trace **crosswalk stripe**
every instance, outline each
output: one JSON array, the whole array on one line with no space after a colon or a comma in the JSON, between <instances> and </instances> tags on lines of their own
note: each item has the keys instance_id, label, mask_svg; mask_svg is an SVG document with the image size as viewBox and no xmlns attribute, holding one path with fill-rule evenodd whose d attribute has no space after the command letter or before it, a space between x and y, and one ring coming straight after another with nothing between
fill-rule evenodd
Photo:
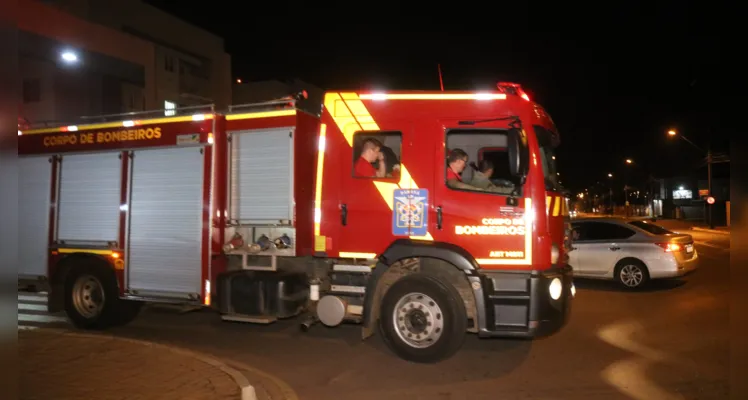
<instances>
[{"instance_id":1,"label":"crosswalk stripe","mask_svg":"<svg viewBox=\"0 0 748 400\"><path fill-rule=\"evenodd\" d=\"M24 314L18 314L18 322L50 323L66 322L68 320L64 317L60 316L46 315Z\"/></svg>"},{"instance_id":2,"label":"crosswalk stripe","mask_svg":"<svg viewBox=\"0 0 748 400\"><path fill-rule=\"evenodd\" d=\"M35 295L19 294L18 297L18 301L21 302L44 303L48 302L47 301L47 296L45 295Z\"/></svg>"},{"instance_id":3,"label":"crosswalk stripe","mask_svg":"<svg viewBox=\"0 0 748 400\"><path fill-rule=\"evenodd\" d=\"M42 304L31 304L19 303L18 306L18 310L21 311L42 311L46 312L47 310L47 306Z\"/></svg>"}]
</instances>

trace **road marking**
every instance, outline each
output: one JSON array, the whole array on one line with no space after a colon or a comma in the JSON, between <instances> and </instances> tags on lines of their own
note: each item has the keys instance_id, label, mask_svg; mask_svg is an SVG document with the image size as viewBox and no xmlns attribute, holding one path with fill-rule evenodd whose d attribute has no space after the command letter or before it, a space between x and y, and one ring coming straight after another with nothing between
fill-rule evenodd
<instances>
[{"instance_id":1,"label":"road marking","mask_svg":"<svg viewBox=\"0 0 748 400\"><path fill-rule=\"evenodd\" d=\"M648 379L646 371L649 365L656 362L664 362L671 361L667 353L650 348L634 341L630 337L635 331L644 329L639 323L634 321L612 324L600 330L597 335L601 340L609 344L632 353L633 357L615 362L604 369L601 374L604 380L628 396L634 399L642 399L675 400L682 398L672 394Z\"/></svg>"},{"instance_id":2,"label":"road marking","mask_svg":"<svg viewBox=\"0 0 748 400\"><path fill-rule=\"evenodd\" d=\"M47 312L48 309L46 305L38 304L32 304L18 303L18 310L21 311L38 311Z\"/></svg>"},{"instance_id":3,"label":"road marking","mask_svg":"<svg viewBox=\"0 0 748 400\"><path fill-rule=\"evenodd\" d=\"M61 316L45 315L24 314L18 313L18 322L51 323L67 322L66 318Z\"/></svg>"},{"instance_id":4,"label":"road marking","mask_svg":"<svg viewBox=\"0 0 748 400\"><path fill-rule=\"evenodd\" d=\"M45 305L47 302L47 296L39 295L32 295L18 294L18 301L21 302L44 303Z\"/></svg>"}]
</instances>

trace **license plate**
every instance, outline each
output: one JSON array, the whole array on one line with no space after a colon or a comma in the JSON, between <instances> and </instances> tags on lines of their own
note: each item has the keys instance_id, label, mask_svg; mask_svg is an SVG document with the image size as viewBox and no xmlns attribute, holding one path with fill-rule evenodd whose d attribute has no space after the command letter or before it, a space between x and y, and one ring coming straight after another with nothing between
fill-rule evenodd
<instances>
[{"instance_id":1,"label":"license plate","mask_svg":"<svg viewBox=\"0 0 748 400\"><path fill-rule=\"evenodd\" d=\"M686 252L689 253L693 253L693 251L694 249L692 244L688 244L687 246L686 244Z\"/></svg>"}]
</instances>

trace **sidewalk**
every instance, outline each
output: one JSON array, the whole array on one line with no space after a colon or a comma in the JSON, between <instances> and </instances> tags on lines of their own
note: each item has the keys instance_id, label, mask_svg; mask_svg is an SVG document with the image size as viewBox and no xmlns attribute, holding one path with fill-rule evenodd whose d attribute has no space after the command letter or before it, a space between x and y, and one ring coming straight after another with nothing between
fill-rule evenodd
<instances>
[{"instance_id":1,"label":"sidewalk","mask_svg":"<svg viewBox=\"0 0 748 400\"><path fill-rule=\"evenodd\" d=\"M657 219L655 223L664 227L671 230L678 230L682 231L691 230L721 234L730 235L730 227L715 227L715 229L710 229L706 226L698 222L696 223L688 221L669 219Z\"/></svg>"},{"instance_id":2,"label":"sidewalk","mask_svg":"<svg viewBox=\"0 0 748 400\"><path fill-rule=\"evenodd\" d=\"M254 398L254 391L242 375L215 360L206 359L182 350L172 349L166 346L101 335L94 335L41 330L18 330L20 367L20 380L19 387L20 399L48 399L147 400L188 399L193 400L242 399L241 383L252 390L250 397L244 389L244 399Z\"/></svg>"}]
</instances>

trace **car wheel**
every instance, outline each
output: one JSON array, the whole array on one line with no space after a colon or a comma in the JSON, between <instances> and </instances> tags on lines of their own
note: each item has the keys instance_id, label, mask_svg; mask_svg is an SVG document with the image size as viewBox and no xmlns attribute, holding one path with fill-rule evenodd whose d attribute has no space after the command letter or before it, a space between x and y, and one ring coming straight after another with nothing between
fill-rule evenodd
<instances>
[{"instance_id":1,"label":"car wheel","mask_svg":"<svg viewBox=\"0 0 748 400\"><path fill-rule=\"evenodd\" d=\"M633 259L628 259L626 260L622 260L615 269L616 279L622 286L628 289L638 289L644 286L649 281L649 276L647 268L641 261Z\"/></svg>"},{"instance_id":2,"label":"car wheel","mask_svg":"<svg viewBox=\"0 0 748 400\"><path fill-rule=\"evenodd\" d=\"M464 304L459 294L453 286L431 275L414 274L405 277L394 283L384 296L380 320L380 326L385 342L399 356L406 360L423 363L431 363L446 359L453 355L463 344L467 327L467 318Z\"/></svg>"}]
</instances>

